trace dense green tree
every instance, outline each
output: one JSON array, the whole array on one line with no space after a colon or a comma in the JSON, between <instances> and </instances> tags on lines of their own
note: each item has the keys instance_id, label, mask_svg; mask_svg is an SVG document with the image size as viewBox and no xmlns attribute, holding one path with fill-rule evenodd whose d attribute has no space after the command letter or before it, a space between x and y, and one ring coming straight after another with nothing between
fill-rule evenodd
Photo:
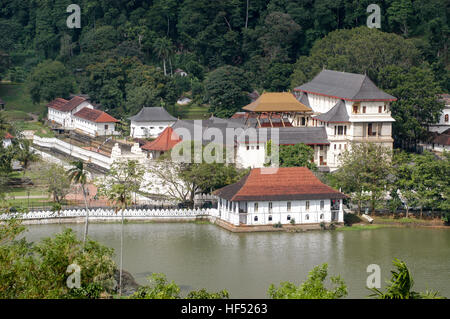
<instances>
[{"instance_id":1,"label":"dense green tree","mask_svg":"<svg viewBox=\"0 0 450 319\"><path fill-rule=\"evenodd\" d=\"M427 126L438 121L442 111L444 104L438 100L438 94L442 92L434 77L432 70L426 64L418 67L403 68L395 65L387 66L381 69L378 77L379 85L399 99L391 104L391 114L396 121L393 124L393 135L397 145L407 149L412 147L416 148L417 143L427 137Z\"/></svg>"},{"instance_id":2,"label":"dense green tree","mask_svg":"<svg viewBox=\"0 0 450 319\"><path fill-rule=\"evenodd\" d=\"M268 294L270 298L275 299L337 299L345 297L347 294L347 288L343 280L338 276L329 278L332 284L332 288L328 288L325 286L325 282L328 276L328 264L322 264L324 265L314 267L309 273L307 280L298 286L290 282L282 282L279 287L274 286L273 284L269 287Z\"/></svg>"},{"instance_id":3,"label":"dense green tree","mask_svg":"<svg viewBox=\"0 0 450 319\"><path fill-rule=\"evenodd\" d=\"M368 202L372 213L374 213L381 201L385 197L387 190L388 179L391 169L391 162L392 152L386 147L382 145L368 142L370 143L354 143L346 150L339 157L340 168L334 173L337 184L343 191L351 196L351 200L357 204L358 212L361 213L361 209L364 202Z\"/></svg>"},{"instance_id":4,"label":"dense green tree","mask_svg":"<svg viewBox=\"0 0 450 319\"><path fill-rule=\"evenodd\" d=\"M301 166L306 167L312 170L316 170L317 166L311 161L314 157L314 152L313 148L302 143L298 144L292 145L280 145L279 150L279 167L286 167Z\"/></svg>"},{"instance_id":5,"label":"dense green tree","mask_svg":"<svg viewBox=\"0 0 450 319\"><path fill-rule=\"evenodd\" d=\"M217 69L208 74L205 80L205 97L210 105L210 111L219 117L229 117L244 106L250 102L247 94L251 89L243 71L237 67L229 66L225 66Z\"/></svg>"},{"instance_id":6,"label":"dense green tree","mask_svg":"<svg viewBox=\"0 0 450 319\"><path fill-rule=\"evenodd\" d=\"M68 97L70 93L75 92L75 81L70 71L60 62L47 60L41 63L34 69L29 78L27 85L33 102L37 103L43 100L45 101L49 101L57 97Z\"/></svg>"}]
</instances>

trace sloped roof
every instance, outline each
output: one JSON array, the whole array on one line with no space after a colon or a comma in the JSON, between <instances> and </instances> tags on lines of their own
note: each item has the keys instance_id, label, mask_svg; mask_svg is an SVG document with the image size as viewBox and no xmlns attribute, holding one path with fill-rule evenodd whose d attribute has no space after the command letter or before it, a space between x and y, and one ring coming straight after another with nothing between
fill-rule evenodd
<instances>
[{"instance_id":1,"label":"sloped roof","mask_svg":"<svg viewBox=\"0 0 450 319\"><path fill-rule=\"evenodd\" d=\"M252 169L248 176L245 177L235 184L229 185L214 192L215 195L230 201L260 201L283 200L297 200L320 199L341 199L347 196L334 189L324 184L306 167L282 167L274 171L264 171L269 169L264 169L258 168Z\"/></svg>"},{"instance_id":2,"label":"sloped roof","mask_svg":"<svg viewBox=\"0 0 450 319\"><path fill-rule=\"evenodd\" d=\"M299 91L338 98L351 101L396 101L395 97L384 92L377 87L370 79L367 75L335 71L331 70L323 70L309 82L295 88L294 91Z\"/></svg>"},{"instance_id":3,"label":"sloped roof","mask_svg":"<svg viewBox=\"0 0 450 319\"><path fill-rule=\"evenodd\" d=\"M52 108L57 110L61 110L62 107L69 101L62 98L56 98L47 104L47 107Z\"/></svg>"},{"instance_id":4,"label":"sloped roof","mask_svg":"<svg viewBox=\"0 0 450 319\"><path fill-rule=\"evenodd\" d=\"M4 139L12 139L15 137L13 136L9 133L7 131L4 137Z\"/></svg>"},{"instance_id":5,"label":"sloped roof","mask_svg":"<svg viewBox=\"0 0 450 319\"><path fill-rule=\"evenodd\" d=\"M140 122L155 122L176 121L177 119L171 115L162 107L143 107L137 114L129 118L131 121Z\"/></svg>"},{"instance_id":6,"label":"sloped roof","mask_svg":"<svg viewBox=\"0 0 450 319\"><path fill-rule=\"evenodd\" d=\"M265 92L254 101L243 108L245 110L255 112L311 112L312 109L298 101L292 93L286 92Z\"/></svg>"},{"instance_id":7,"label":"sloped roof","mask_svg":"<svg viewBox=\"0 0 450 319\"><path fill-rule=\"evenodd\" d=\"M437 134L431 139L430 143L438 144L447 146L450 145L450 129L447 129L447 130L439 134Z\"/></svg>"},{"instance_id":8,"label":"sloped roof","mask_svg":"<svg viewBox=\"0 0 450 319\"><path fill-rule=\"evenodd\" d=\"M273 130L270 128L260 128L256 129L256 136L252 136L251 132L255 132L253 128L245 130L242 134L238 136L237 141L240 143L264 143L270 140L275 141L277 137L274 135L278 133L278 141L280 145L293 145L302 143L308 145L328 145L330 144L328 140L325 127L281 127ZM265 132L261 130L267 130Z\"/></svg>"},{"instance_id":9,"label":"sloped roof","mask_svg":"<svg viewBox=\"0 0 450 319\"><path fill-rule=\"evenodd\" d=\"M308 107L310 107L309 99L306 92L301 92L299 97L298 98L298 99L300 102Z\"/></svg>"},{"instance_id":10,"label":"sloped roof","mask_svg":"<svg viewBox=\"0 0 450 319\"><path fill-rule=\"evenodd\" d=\"M74 116L93 122L100 123L108 123L119 122L119 121L110 115L102 111L94 109L92 109L84 107L81 110L74 114Z\"/></svg>"},{"instance_id":11,"label":"sloped roof","mask_svg":"<svg viewBox=\"0 0 450 319\"><path fill-rule=\"evenodd\" d=\"M170 150L177 144L183 140L174 132L174 131L172 127L168 127L164 129L164 130L156 139L150 142L148 142L144 145L141 148L145 150L154 151L166 151Z\"/></svg>"},{"instance_id":12,"label":"sloped roof","mask_svg":"<svg viewBox=\"0 0 450 319\"><path fill-rule=\"evenodd\" d=\"M70 112L82 103L86 101L87 101L84 97L78 96L74 96L71 100L67 101L67 100L61 98L57 98L49 103L47 106L55 109L62 112Z\"/></svg>"},{"instance_id":13,"label":"sloped roof","mask_svg":"<svg viewBox=\"0 0 450 319\"><path fill-rule=\"evenodd\" d=\"M346 108L345 103L343 100L339 100L328 112L321 114L312 118L317 119L323 122L336 123L345 123L349 122L349 116Z\"/></svg>"}]
</instances>

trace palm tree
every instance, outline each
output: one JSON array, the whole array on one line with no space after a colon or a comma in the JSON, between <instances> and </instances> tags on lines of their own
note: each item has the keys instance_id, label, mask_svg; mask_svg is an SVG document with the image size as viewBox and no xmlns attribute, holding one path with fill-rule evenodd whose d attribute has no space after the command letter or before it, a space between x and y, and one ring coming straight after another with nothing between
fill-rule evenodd
<instances>
[{"instance_id":1,"label":"palm tree","mask_svg":"<svg viewBox=\"0 0 450 319\"><path fill-rule=\"evenodd\" d=\"M170 56L173 50L173 46L171 41L169 38L163 37L164 38L159 38L155 41L153 50L158 56L160 58L163 60L164 75L166 76L167 75L166 66L166 61Z\"/></svg>"},{"instance_id":2,"label":"palm tree","mask_svg":"<svg viewBox=\"0 0 450 319\"><path fill-rule=\"evenodd\" d=\"M39 157L31 148L31 142L32 141L23 139L19 142L20 148L19 152L18 150L17 158L21 163L23 167L23 175L25 175L26 171L29 166L31 162L36 161Z\"/></svg>"},{"instance_id":3,"label":"palm tree","mask_svg":"<svg viewBox=\"0 0 450 319\"><path fill-rule=\"evenodd\" d=\"M68 174L71 181L77 184L80 184L82 188L84 199L86 210L86 216L84 236L83 243L86 244L86 242L88 231L89 213L87 201L86 196L86 191L85 186L87 182L87 172L84 167L84 163L81 161L75 161L71 163L73 166L72 168L68 170Z\"/></svg>"}]
</instances>

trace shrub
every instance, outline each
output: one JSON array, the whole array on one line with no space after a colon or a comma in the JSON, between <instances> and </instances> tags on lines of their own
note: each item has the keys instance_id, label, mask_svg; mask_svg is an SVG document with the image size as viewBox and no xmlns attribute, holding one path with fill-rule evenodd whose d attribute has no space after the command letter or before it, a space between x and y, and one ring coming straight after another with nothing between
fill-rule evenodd
<instances>
[{"instance_id":1,"label":"shrub","mask_svg":"<svg viewBox=\"0 0 450 319\"><path fill-rule=\"evenodd\" d=\"M361 222L361 220L356 214L348 213L344 213L344 225L349 226L353 225L352 224Z\"/></svg>"},{"instance_id":2,"label":"shrub","mask_svg":"<svg viewBox=\"0 0 450 319\"><path fill-rule=\"evenodd\" d=\"M293 217L290 221L290 224L295 225L295 220Z\"/></svg>"},{"instance_id":3,"label":"shrub","mask_svg":"<svg viewBox=\"0 0 450 319\"><path fill-rule=\"evenodd\" d=\"M445 225L450 225L450 212L445 212L442 217L442 221L443 220Z\"/></svg>"},{"instance_id":4,"label":"shrub","mask_svg":"<svg viewBox=\"0 0 450 319\"><path fill-rule=\"evenodd\" d=\"M282 226L281 222L277 222L279 223L274 224L273 227L276 228L282 228Z\"/></svg>"}]
</instances>

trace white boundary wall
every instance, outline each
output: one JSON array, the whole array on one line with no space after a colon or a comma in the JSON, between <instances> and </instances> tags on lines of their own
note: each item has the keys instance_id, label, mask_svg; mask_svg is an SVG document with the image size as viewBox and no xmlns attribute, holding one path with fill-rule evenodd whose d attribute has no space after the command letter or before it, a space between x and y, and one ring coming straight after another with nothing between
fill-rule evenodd
<instances>
[{"instance_id":1,"label":"white boundary wall","mask_svg":"<svg viewBox=\"0 0 450 319\"><path fill-rule=\"evenodd\" d=\"M202 217L218 217L218 209L169 209L165 210L153 209L125 209L123 212L124 218L128 220L172 220L183 219L190 220ZM86 209L78 209L76 210L64 210L59 212L49 211L42 211L30 212L23 214L18 213L4 214L0 215L0 220L6 220L10 218L15 217L25 220L40 220L66 218L78 218L86 216ZM89 211L89 220L93 221L98 220L121 220L121 210L116 212L114 209L93 209Z\"/></svg>"},{"instance_id":2,"label":"white boundary wall","mask_svg":"<svg viewBox=\"0 0 450 319\"><path fill-rule=\"evenodd\" d=\"M95 152L90 151L74 145L68 143L56 138L42 138L35 135L33 139L33 143L40 146L49 148L53 148L72 156L97 165L106 169L109 169L113 161L112 158L106 156Z\"/></svg>"}]
</instances>

